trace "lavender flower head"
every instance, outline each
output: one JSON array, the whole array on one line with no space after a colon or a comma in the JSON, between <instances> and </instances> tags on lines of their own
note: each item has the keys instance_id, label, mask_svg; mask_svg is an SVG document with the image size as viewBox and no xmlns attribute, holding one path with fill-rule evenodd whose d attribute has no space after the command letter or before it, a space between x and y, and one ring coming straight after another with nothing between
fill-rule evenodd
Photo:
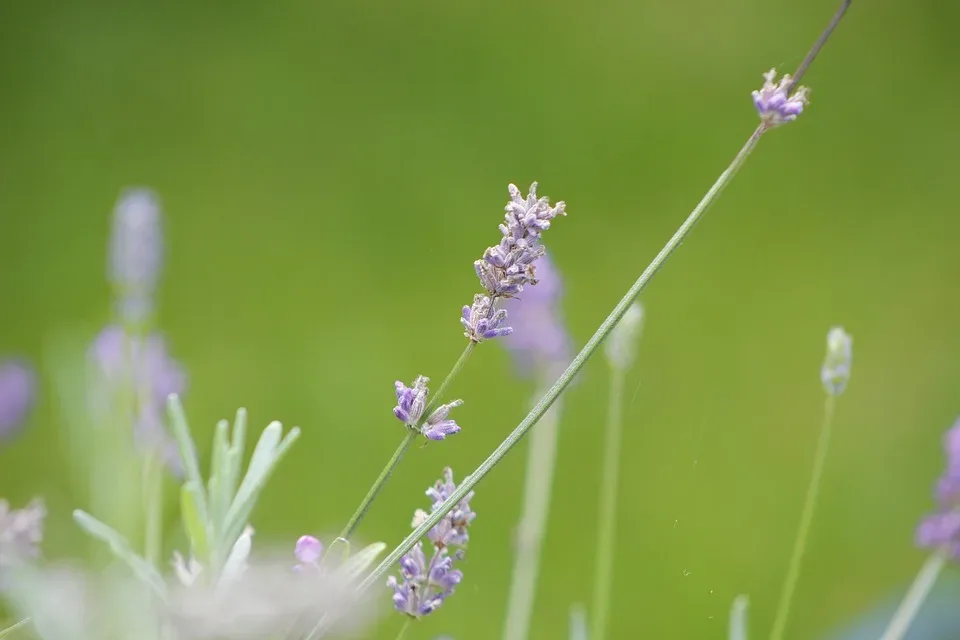
<instances>
[{"instance_id":1,"label":"lavender flower head","mask_svg":"<svg viewBox=\"0 0 960 640\"><path fill-rule=\"evenodd\" d=\"M527 284L534 285L538 282L533 264L544 255L544 249L540 244L542 232L549 228L552 219L559 215L565 215L565 205L562 201L551 207L547 197L538 198L536 193L537 183L533 182L525 199L515 185L510 184L508 188L511 199L505 208L505 221L499 226L502 236L498 245L490 247L484 252L482 259L474 262L474 268L486 293L475 297L473 306L464 306L461 321L466 330L465 336L476 342L487 339L509 335L511 331L504 323L507 315L496 308L497 299L516 297Z\"/></svg>"},{"instance_id":2,"label":"lavender flower head","mask_svg":"<svg viewBox=\"0 0 960 640\"><path fill-rule=\"evenodd\" d=\"M126 323L137 323L147 317L152 310L153 298L158 282L163 260L163 244L161 224L161 210L157 196L150 190L138 188L124 190L121 194L114 211L113 228L110 243L108 277L115 290L119 317Z\"/></svg>"},{"instance_id":3,"label":"lavender flower head","mask_svg":"<svg viewBox=\"0 0 960 640\"><path fill-rule=\"evenodd\" d=\"M526 289L521 297L506 299L503 304L511 319L514 331L504 341L504 345L513 357L516 366L521 375L528 376L534 373L552 378L570 362L572 342L563 322L560 306L563 291L562 278L548 255L544 254L537 265L537 286Z\"/></svg>"},{"instance_id":4,"label":"lavender flower head","mask_svg":"<svg viewBox=\"0 0 960 640\"><path fill-rule=\"evenodd\" d=\"M25 363L14 358L0 363L0 441L12 437L23 423L34 402L36 381L34 371Z\"/></svg>"},{"instance_id":5,"label":"lavender flower head","mask_svg":"<svg viewBox=\"0 0 960 640\"><path fill-rule=\"evenodd\" d=\"M956 560L960 560L960 418L944 436L944 448L947 455L947 469L938 482L936 492L939 511L926 517L919 526L916 533L916 541L918 546L926 548L944 548Z\"/></svg>"},{"instance_id":6,"label":"lavender flower head","mask_svg":"<svg viewBox=\"0 0 960 640\"><path fill-rule=\"evenodd\" d=\"M827 393L834 396L840 396L845 389L851 375L852 357L852 337L841 327L832 327L828 333L826 355L821 370L821 379Z\"/></svg>"},{"instance_id":7,"label":"lavender flower head","mask_svg":"<svg viewBox=\"0 0 960 640\"><path fill-rule=\"evenodd\" d=\"M427 404L429 378L418 376L412 387L408 387L401 381L395 381L395 389L397 404L393 410L395 417L405 424L409 430L419 433L429 439L434 440L444 440L447 436L458 433L461 429L454 420L448 418L451 410L463 404L462 400L457 400L438 406L424 421L423 417Z\"/></svg>"},{"instance_id":8,"label":"lavender flower head","mask_svg":"<svg viewBox=\"0 0 960 640\"><path fill-rule=\"evenodd\" d=\"M762 122L766 128L772 128L795 120L802 112L808 101L809 90L805 87L800 87L789 96L787 92L792 89L793 82L790 74L785 74L778 83L774 84L776 77L776 69L771 69L763 75L765 81L762 88L752 92L753 101Z\"/></svg>"},{"instance_id":9,"label":"lavender flower head","mask_svg":"<svg viewBox=\"0 0 960 640\"><path fill-rule=\"evenodd\" d=\"M170 394L182 395L186 386L186 376L179 364L169 356L164 339L156 333L143 338L127 334L120 326L109 325L98 335L90 349L90 358L98 375L97 385L92 398L95 403L95 414L105 419L112 416L124 390L131 389L135 395L137 407L134 429L135 442L141 447L158 450L173 472L179 474L181 469L176 441L167 433L164 421L166 401Z\"/></svg>"},{"instance_id":10,"label":"lavender flower head","mask_svg":"<svg viewBox=\"0 0 960 640\"><path fill-rule=\"evenodd\" d=\"M428 561L422 540L400 559L400 579L390 575L386 585L393 590L393 600L396 610L409 616L419 618L435 611L452 593L463 577L462 572L453 568L455 560L461 560L464 556L466 543L468 539L467 529L476 515L468 504L473 495L471 491L428 535L433 550ZM433 502L431 509L436 510L456 489L451 468L446 468L443 479L426 491ZM415 514L412 526L417 527L427 515L419 509Z\"/></svg>"},{"instance_id":11,"label":"lavender flower head","mask_svg":"<svg viewBox=\"0 0 960 640\"><path fill-rule=\"evenodd\" d=\"M43 525L47 513L43 501L39 499L33 499L25 508L18 510L12 510L8 502L0 498L0 583L2 583L2 573L4 569L14 566L22 561L36 559L40 554L39 546L43 538Z\"/></svg>"}]
</instances>

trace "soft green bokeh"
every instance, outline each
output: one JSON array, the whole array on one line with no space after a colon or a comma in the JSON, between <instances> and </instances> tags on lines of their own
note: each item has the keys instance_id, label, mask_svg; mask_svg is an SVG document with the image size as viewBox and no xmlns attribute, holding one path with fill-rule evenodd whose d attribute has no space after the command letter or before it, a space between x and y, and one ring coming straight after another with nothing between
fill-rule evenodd
<instances>
[{"instance_id":1,"label":"soft green bokeh","mask_svg":"<svg viewBox=\"0 0 960 640\"><path fill-rule=\"evenodd\" d=\"M253 517L258 540L291 544L303 532L334 532L345 522L403 434L391 411L394 379L443 376L463 346L457 316L477 288L471 262L496 240L508 183L541 182L541 193L567 202L569 214L549 231L545 241L566 278L568 326L581 345L735 153L757 121L748 97L768 67L794 68L838 3L745 0L450 3L451 2L7 2L0 4L0 351L41 359L54 337L73 330L90 337L111 311L104 258L110 211L122 187L147 184L160 192L167 215L168 262L160 301L162 327L191 377L185 405L205 451L216 420L245 405L255 426L276 419L304 429ZM721 638L733 596L751 593L751 627L759 637L769 629L811 467L823 397L818 372L828 326L842 323L854 338L853 378L838 407L833 443L788 636L808 638L848 619L907 582L922 560L911 539L942 465L940 437L960 411L958 160L956 7L946 2L858 1L806 79L814 100L800 121L768 136L714 209L649 287L640 364L629 380L613 637ZM598 358L566 397L555 496L531 638L563 638L570 604L588 601L607 372ZM362 538L398 542L444 464L469 473L522 418L533 386L516 379L499 345L480 348L451 391L467 401L456 416L465 430L445 443L412 450L360 529ZM525 454L522 444L478 489L471 547L457 595L407 637L428 638L449 631L459 640L497 637L501 627ZM46 554L55 557L80 552L82 537L68 519L76 494L61 457L62 416L47 368L39 407L24 435L0 451L0 493L18 504L45 493L52 511ZM394 637L401 620L390 617L381 637Z\"/></svg>"}]
</instances>

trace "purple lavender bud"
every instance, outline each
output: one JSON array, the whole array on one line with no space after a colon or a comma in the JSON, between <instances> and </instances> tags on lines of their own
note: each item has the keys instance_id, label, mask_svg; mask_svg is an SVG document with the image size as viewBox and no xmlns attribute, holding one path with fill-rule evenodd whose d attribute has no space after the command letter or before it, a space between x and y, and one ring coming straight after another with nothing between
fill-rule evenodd
<instances>
[{"instance_id":1,"label":"purple lavender bud","mask_svg":"<svg viewBox=\"0 0 960 640\"><path fill-rule=\"evenodd\" d=\"M768 128L778 126L794 120L801 114L808 101L809 90L805 87L800 87L791 95L787 96L787 91L792 88L792 77L788 74L784 75L778 83L774 84L776 76L776 70L772 69L763 75L765 81L761 90L756 90L752 92L753 101L763 124Z\"/></svg>"},{"instance_id":2,"label":"purple lavender bud","mask_svg":"<svg viewBox=\"0 0 960 640\"><path fill-rule=\"evenodd\" d=\"M0 581L2 581L3 570L24 561L37 558L40 554L40 547L43 537L43 526L47 512L42 499L34 499L27 506L20 510L11 510L9 503L5 500L0 499Z\"/></svg>"},{"instance_id":3,"label":"purple lavender bud","mask_svg":"<svg viewBox=\"0 0 960 640\"><path fill-rule=\"evenodd\" d=\"M845 389L850 377L852 361L852 337L846 333L842 327L832 327L828 333L827 338L827 350L821 371L821 380L828 394L835 396L841 395Z\"/></svg>"},{"instance_id":4,"label":"purple lavender bud","mask_svg":"<svg viewBox=\"0 0 960 640\"><path fill-rule=\"evenodd\" d=\"M448 435L456 434L462 429L452 420L448 419L448 415L452 409L462 405L463 401L458 399L446 404L440 406L429 416L421 430L424 436L432 440L443 440Z\"/></svg>"},{"instance_id":5,"label":"purple lavender bud","mask_svg":"<svg viewBox=\"0 0 960 640\"><path fill-rule=\"evenodd\" d=\"M156 195L148 189L134 188L123 191L115 207L113 227L110 243L108 276L115 289L119 310L119 317L125 322L139 322L150 313L163 261L163 244L161 224L161 209Z\"/></svg>"},{"instance_id":6,"label":"purple lavender bud","mask_svg":"<svg viewBox=\"0 0 960 640\"><path fill-rule=\"evenodd\" d=\"M19 430L34 402L36 381L34 372L25 362L15 359L11 359L0 363L0 440L10 438Z\"/></svg>"},{"instance_id":7,"label":"purple lavender bud","mask_svg":"<svg viewBox=\"0 0 960 640\"><path fill-rule=\"evenodd\" d=\"M94 398L98 404L96 411L102 420L116 414L116 406L124 401L123 393L135 393L137 416L134 428L134 440L139 447L159 452L173 473L179 474L181 469L176 443L165 427L165 409L168 396L175 393L182 396L186 386L186 376L179 364L169 356L164 339L155 333L144 338L131 335L118 326L110 325L101 331L90 348L90 357L99 375L98 384Z\"/></svg>"},{"instance_id":8,"label":"purple lavender bud","mask_svg":"<svg viewBox=\"0 0 960 640\"><path fill-rule=\"evenodd\" d=\"M549 257L544 254L537 266L538 280L535 286L527 287L519 298L504 300L503 304L508 313L514 330L503 342L510 353L520 374L526 377L534 374L551 377L567 365L571 356L571 340L564 325L560 308L563 291L562 280Z\"/></svg>"},{"instance_id":9,"label":"purple lavender bud","mask_svg":"<svg viewBox=\"0 0 960 640\"><path fill-rule=\"evenodd\" d=\"M462 559L467 538L466 529L475 516L467 503L473 496L472 491L442 520L428 533L428 539L432 542L433 552L429 563L424 550L423 540L419 541L400 561L400 579L394 576L388 577L387 586L394 591L392 598L397 611L417 618L427 615L439 608L463 578L462 572L454 568L454 561ZM451 468L445 468L443 478L426 492L432 501L434 510L456 489ZM426 512L417 509L411 526L417 527L427 518ZM451 555L449 551L451 546L462 547Z\"/></svg>"},{"instance_id":10,"label":"purple lavender bud","mask_svg":"<svg viewBox=\"0 0 960 640\"><path fill-rule=\"evenodd\" d=\"M310 566L317 566L320 559L323 553L323 545L316 537L305 535L299 538L296 544L294 554L299 564L298 567L303 568Z\"/></svg>"},{"instance_id":11,"label":"purple lavender bud","mask_svg":"<svg viewBox=\"0 0 960 640\"><path fill-rule=\"evenodd\" d=\"M960 418L944 436L944 448L947 455L947 468L937 484L937 498L939 511L927 516L918 527L916 537L917 546L929 548L945 548L955 559L960 560Z\"/></svg>"},{"instance_id":12,"label":"purple lavender bud","mask_svg":"<svg viewBox=\"0 0 960 640\"><path fill-rule=\"evenodd\" d=\"M395 382L397 405L393 410L395 416L400 420L410 429L423 435L432 440L443 440L449 435L455 434L461 430L455 421L448 419L449 414L452 409L461 405L463 400L455 400L439 407L421 424L429 393L427 385L430 379L419 375L411 389L399 381Z\"/></svg>"},{"instance_id":13,"label":"purple lavender bud","mask_svg":"<svg viewBox=\"0 0 960 640\"><path fill-rule=\"evenodd\" d=\"M464 336L476 343L489 339L511 335L513 331L512 327L502 326L507 317L507 310L493 310L493 304L490 298L482 294L475 294L473 306L463 306L461 322L465 329Z\"/></svg>"},{"instance_id":14,"label":"purple lavender bud","mask_svg":"<svg viewBox=\"0 0 960 640\"><path fill-rule=\"evenodd\" d=\"M400 381L395 382L397 405L393 410L395 416L409 427L414 428L418 426L427 403L429 377L418 376L414 383L413 387L407 387Z\"/></svg>"}]
</instances>

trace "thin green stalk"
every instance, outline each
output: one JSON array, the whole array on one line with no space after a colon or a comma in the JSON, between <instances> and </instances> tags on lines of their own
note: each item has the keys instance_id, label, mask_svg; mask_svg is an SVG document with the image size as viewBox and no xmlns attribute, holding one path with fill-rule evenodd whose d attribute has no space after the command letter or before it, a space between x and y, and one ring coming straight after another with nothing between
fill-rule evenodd
<instances>
[{"instance_id":1,"label":"thin green stalk","mask_svg":"<svg viewBox=\"0 0 960 640\"><path fill-rule=\"evenodd\" d=\"M17 630L25 626L31 622L31 618L28 617L0 631L0 638L3 638L11 634Z\"/></svg>"},{"instance_id":2,"label":"thin green stalk","mask_svg":"<svg viewBox=\"0 0 960 640\"><path fill-rule=\"evenodd\" d=\"M508 596L508 603L503 636L506 640L526 640L529 635L529 629L533 608L543 540L546 532L556 460L557 441L560 407L558 402L543 417L532 430L529 443L521 518L518 526L514 568Z\"/></svg>"},{"instance_id":3,"label":"thin green stalk","mask_svg":"<svg viewBox=\"0 0 960 640\"><path fill-rule=\"evenodd\" d=\"M771 640L780 640L785 629L793 596L799 577L801 565L818 496L820 483L828 452L836 398L833 394L828 393L826 397L823 420L814 461L813 473L808 487L795 542L771 634Z\"/></svg>"},{"instance_id":4,"label":"thin green stalk","mask_svg":"<svg viewBox=\"0 0 960 640\"><path fill-rule=\"evenodd\" d=\"M490 472L544 414L574 378L657 272L688 235L698 221L734 176L755 147L765 129L762 125L754 131L728 168L724 171L691 213L652 261L545 395L515 429L473 473L466 477L456 490L396 547L359 585L360 590L364 591L381 582L384 575L433 527L470 492L485 475Z\"/></svg>"},{"instance_id":5,"label":"thin green stalk","mask_svg":"<svg viewBox=\"0 0 960 640\"><path fill-rule=\"evenodd\" d=\"M620 446L622 429L623 391L625 372L621 367L612 365L607 422L605 436L600 493L600 506L598 518L598 538L596 554L593 596L593 605L591 611L590 640L604 640L610 607L613 567L616 518L617 492L619 477Z\"/></svg>"},{"instance_id":6,"label":"thin green stalk","mask_svg":"<svg viewBox=\"0 0 960 640\"><path fill-rule=\"evenodd\" d=\"M409 429L401 442L379 475L338 537L349 540L399 463L403 456L413 443L419 433L413 429ZM428 416L442 401L443 394L469 358L476 344L470 341L428 404L423 415Z\"/></svg>"},{"instance_id":7,"label":"thin green stalk","mask_svg":"<svg viewBox=\"0 0 960 640\"><path fill-rule=\"evenodd\" d=\"M412 622L412 618L407 618L396 637L396 640L402 640L405 636Z\"/></svg>"},{"instance_id":8,"label":"thin green stalk","mask_svg":"<svg viewBox=\"0 0 960 640\"><path fill-rule=\"evenodd\" d=\"M880 640L900 640L906 633L940 574L949 557L947 550L941 548L930 555L918 573L906 595L894 615Z\"/></svg>"},{"instance_id":9,"label":"thin green stalk","mask_svg":"<svg viewBox=\"0 0 960 640\"><path fill-rule=\"evenodd\" d=\"M415 440L418 434L412 430L408 430L405 436L380 474L340 534L340 538L349 540L374 501L406 452Z\"/></svg>"},{"instance_id":10,"label":"thin green stalk","mask_svg":"<svg viewBox=\"0 0 960 640\"><path fill-rule=\"evenodd\" d=\"M145 513L145 546L144 550L145 558L153 567L159 568L162 551L163 519L163 504L162 463L156 451L149 451L145 457L143 471L143 482Z\"/></svg>"}]
</instances>

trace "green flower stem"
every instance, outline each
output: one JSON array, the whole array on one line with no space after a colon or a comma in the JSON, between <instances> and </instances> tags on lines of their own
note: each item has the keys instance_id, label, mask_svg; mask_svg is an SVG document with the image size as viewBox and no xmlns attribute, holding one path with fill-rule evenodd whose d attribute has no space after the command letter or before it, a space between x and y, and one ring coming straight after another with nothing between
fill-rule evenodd
<instances>
[{"instance_id":1,"label":"green flower stem","mask_svg":"<svg viewBox=\"0 0 960 640\"><path fill-rule=\"evenodd\" d=\"M28 617L0 631L0 638L3 638L11 634L17 630L27 625L31 622L31 618Z\"/></svg>"},{"instance_id":2,"label":"green flower stem","mask_svg":"<svg viewBox=\"0 0 960 640\"><path fill-rule=\"evenodd\" d=\"M150 451L145 455L143 470L143 482L145 513L145 558L154 568L160 568L160 560L162 552L163 520L163 464L158 451Z\"/></svg>"},{"instance_id":3,"label":"green flower stem","mask_svg":"<svg viewBox=\"0 0 960 640\"><path fill-rule=\"evenodd\" d=\"M349 540L399 463L403 456L413 443L419 434L418 430L408 429L407 433L382 471L338 537ZM468 359L477 344L471 341L464 350L425 409L424 416L429 416L433 409L441 403L442 396Z\"/></svg>"},{"instance_id":4,"label":"green flower stem","mask_svg":"<svg viewBox=\"0 0 960 640\"><path fill-rule=\"evenodd\" d=\"M437 508L380 563L359 585L360 590L364 591L381 582L385 574L433 527L469 493L484 476L489 473L543 415L574 378L656 273L689 234L695 225L733 177L756 146L764 130L762 124L754 131L728 168L724 171L691 213L627 292L563 373L525 418L514 430L474 472L465 478L448 499Z\"/></svg>"},{"instance_id":5,"label":"green flower stem","mask_svg":"<svg viewBox=\"0 0 960 640\"><path fill-rule=\"evenodd\" d=\"M824 416L814 461L813 473L808 487L795 542L771 634L771 640L779 640L782 636L786 626L792 599L800 573L800 569L818 496L820 483L829 447L836 397L828 393L825 401Z\"/></svg>"},{"instance_id":6,"label":"green flower stem","mask_svg":"<svg viewBox=\"0 0 960 640\"><path fill-rule=\"evenodd\" d=\"M412 618L407 618L396 636L396 640L402 640L405 636L412 622Z\"/></svg>"},{"instance_id":7,"label":"green flower stem","mask_svg":"<svg viewBox=\"0 0 960 640\"><path fill-rule=\"evenodd\" d=\"M477 344L470 340L451 370L433 395L424 411L424 417L428 417L442 402L442 400L449 386L468 360Z\"/></svg>"},{"instance_id":8,"label":"green flower stem","mask_svg":"<svg viewBox=\"0 0 960 640\"><path fill-rule=\"evenodd\" d=\"M611 365L611 373L609 401L602 467L602 475L599 498L598 533L593 591L593 605L591 611L590 640L605 640L607 621L610 608L614 553L614 543L616 524L617 491L619 478L619 464L622 428L623 392L625 372L621 367Z\"/></svg>"},{"instance_id":9,"label":"green flower stem","mask_svg":"<svg viewBox=\"0 0 960 640\"><path fill-rule=\"evenodd\" d=\"M503 637L507 640L526 640L529 636L529 629L534 603L543 540L546 532L556 460L558 426L561 409L559 401L548 411L532 430L529 442L521 517L517 530L517 541L512 579L510 585ZM534 396L535 401L543 393Z\"/></svg>"},{"instance_id":10,"label":"green flower stem","mask_svg":"<svg viewBox=\"0 0 960 640\"><path fill-rule=\"evenodd\" d=\"M947 550L941 548L929 556L919 572L884 633L880 640L899 640L903 638L939 576L949 557Z\"/></svg>"}]
</instances>

